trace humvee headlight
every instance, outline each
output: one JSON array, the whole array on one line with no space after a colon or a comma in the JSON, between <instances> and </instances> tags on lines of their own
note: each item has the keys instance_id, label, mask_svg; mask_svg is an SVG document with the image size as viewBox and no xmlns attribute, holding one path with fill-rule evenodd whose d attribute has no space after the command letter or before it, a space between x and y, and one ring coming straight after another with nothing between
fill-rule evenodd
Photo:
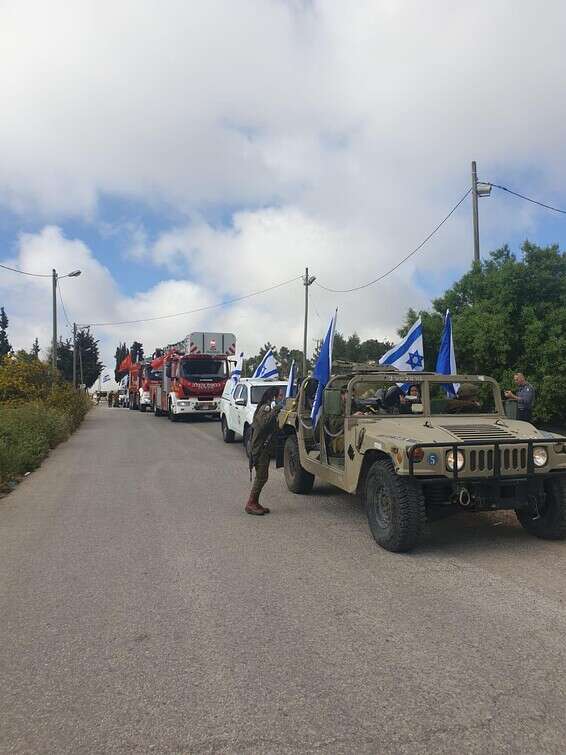
<instances>
[{"instance_id":1,"label":"humvee headlight","mask_svg":"<svg viewBox=\"0 0 566 755\"><path fill-rule=\"evenodd\" d=\"M451 450L446 453L446 466L449 471L454 471L454 452ZM457 470L459 471L464 468L465 460L464 456L462 452L458 451L456 456L456 460Z\"/></svg>"},{"instance_id":2,"label":"humvee headlight","mask_svg":"<svg viewBox=\"0 0 566 755\"><path fill-rule=\"evenodd\" d=\"M533 450L533 460L536 467L543 467L548 461L548 453L545 447L535 447Z\"/></svg>"}]
</instances>

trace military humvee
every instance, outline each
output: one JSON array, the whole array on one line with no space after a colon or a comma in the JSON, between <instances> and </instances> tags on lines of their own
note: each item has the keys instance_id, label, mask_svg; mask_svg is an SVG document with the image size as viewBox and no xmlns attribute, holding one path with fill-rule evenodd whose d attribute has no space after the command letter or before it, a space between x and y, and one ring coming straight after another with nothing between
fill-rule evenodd
<instances>
[{"instance_id":1,"label":"military humvee","mask_svg":"<svg viewBox=\"0 0 566 755\"><path fill-rule=\"evenodd\" d=\"M521 525L533 535L548 539L566 539L566 438L538 430L529 423L508 418L504 412L499 385L491 377L467 375L442 376L428 373L401 372L389 367L358 369L333 375L323 393L322 413L314 429L310 416L318 381L308 377L302 384L297 398L288 401L278 420L284 437L277 465L283 465L286 484L293 493L310 493L315 476L350 493L361 493L373 537L385 549L396 552L408 551L417 544L426 520L442 517L445 513L459 510L476 511L514 509Z\"/></svg>"}]
</instances>

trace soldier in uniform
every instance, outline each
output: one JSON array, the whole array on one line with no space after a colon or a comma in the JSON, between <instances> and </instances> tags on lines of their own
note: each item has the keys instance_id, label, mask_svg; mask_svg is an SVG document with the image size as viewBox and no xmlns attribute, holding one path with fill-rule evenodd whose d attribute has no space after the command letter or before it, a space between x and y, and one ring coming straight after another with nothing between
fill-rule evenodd
<instances>
[{"instance_id":1,"label":"soldier in uniform","mask_svg":"<svg viewBox=\"0 0 566 755\"><path fill-rule=\"evenodd\" d=\"M531 422L533 405L535 397L535 392L533 387L526 379L523 373L515 373L514 378L517 388L515 393L509 390L505 391L505 398L517 401L518 405L518 419Z\"/></svg>"},{"instance_id":2,"label":"soldier in uniform","mask_svg":"<svg viewBox=\"0 0 566 755\"><path fill-rule=\"evenodd\" d=\"M109 391L108 395L107 396L107 402L109 407L112 407L113 405L113 391Z\"/></svg>"},{"instance_id":3,"label":"soldier in uniform","mask_svg":"<svg viewBox=\"0 0 566 755\"><path fill-rule=\"evenodd\" d=\"M275 404L280 389L276 387L271 387L266 389L255 411L252 426L250 469L255 468L255 476L249 498L245 508L246 513L253 515L263 515L269 513L270 509L259 504L260 494L268 479L270 459L273 451L274 436L277 431L277 416L281 407Z\"/></svg>"}]
</instances>

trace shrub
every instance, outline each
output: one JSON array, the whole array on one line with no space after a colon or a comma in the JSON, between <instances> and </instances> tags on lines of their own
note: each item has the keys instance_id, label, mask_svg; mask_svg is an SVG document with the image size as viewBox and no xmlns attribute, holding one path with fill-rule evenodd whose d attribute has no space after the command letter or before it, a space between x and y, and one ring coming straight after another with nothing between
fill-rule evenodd
<instances>
[{"instance_id":1,"label":"shrub","mask_svg":"<svg viewBox=\"0 0 566 755\"><path fill-rule=\"evenodd\" d=\"M9 355L0 360L0 402L13 401L29 401L45 399L50 391L52 381L48 365L37 359L26 361Z\"/></svg>"},{"instance_id":2,"label":"shrub","mask_svg":"<svg viewBox=\"0 0 566 755\"><path fill-rule=\"evenodd\" d=\"M36 359L29 361L11 357L0 360L0 484L35 469L51 448L67 438L80 425L91 405L89 396L73 389L71 385L59 379L54 384L48 366Z\"/></svg>"},{"instance_id":3,"label":"shrub","mask_svg":"<svg viewBox=\"0 0 566 755\"><path fill-rule=\"evenodd\" d=\"M54 386L46 401L47 406L65 415L68 419L70 432L73 432L81 423L92 405L90 398L87 394L74 390L68 383L60 382Z\"/></svg>"}]
</instances>

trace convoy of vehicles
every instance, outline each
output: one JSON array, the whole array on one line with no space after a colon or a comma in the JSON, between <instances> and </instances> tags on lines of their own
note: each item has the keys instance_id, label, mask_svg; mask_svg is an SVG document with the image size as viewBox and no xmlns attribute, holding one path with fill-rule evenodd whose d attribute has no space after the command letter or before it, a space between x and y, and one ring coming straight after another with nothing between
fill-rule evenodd
<instances>
[{"instance_id":1,"label":"convoy of vehicles","mask_svg":"<svg viewBox=\"0 0 566 755\"><path fill-rule=\"evenodd\" d=\"M321 418L314 429L310 417L316 382L310 377L302 383L298 396L280 416L280 427L286 436L282 461L288 489L295 493L309 493L316 477L347 492L361 494L373 536L380 545L391 551L408 551L418 543L426 520L443 511L458 510L477 511L512 509L523 527L532 534L549 540L566 538L566 438L539 431L530 423L508 419L504 413L499 386L493 379L483 376L450 376L422 373L404 373L384 367L372 370L359 369L334 375L325 388ZM457 398L447 398L446 386L459 383ZM397 389L400 384L415 386L411 396ZM397 397L388 403L387 395Z\"/></svg>"},{"instance_id":2,"label":"convoy of vehicles","mask_svg":"<svg viewBox=\"0 0 566 755\"><path fill-rule=\"evenodd\" d=\"M280 390L280 400L284 399L287 385L286 381L267 381L261 379L247 378L242 378L235 386L228 380L220 401L220 416L222 436L225 443L233 443L237 436L243 440L244 448L248 457L251 441L251 427L255 410L266 388L266 382L270 386L278 386Z\"/></svg>"},{"instance_id":3,"label":"convoy of vehicles","mask_svg":"<svg viewBox=\"0 0 566 755\"><path fill-rule=\"evenodd\" d=\"M473 512L513 509L521 525L532 535L547 539L566 539L566 438L536 429L531 423L515 420L504 408L498 383L486 376L401 372L391 367L351 366L337 370L325 387L320 418L313 429L311 410L318 382L310 376L303 381L296 398L287 400L279 418L278 466L283 466L288 490L302 495L311 492L315 478L362 497L372 535L383 548L396 552L409 551L419 542L426 522L460 510ZM242 377L235 386L229 379L229 365L235 354L235 335L228 333L192 332L181 342L165 347L159 355L131 367L128 391L120 389L117 404L144 411L150 406L156 416L167 414L173 422L183 415L202 414L220 419L223 439L227 444L240 437L249 456L253 415L266 385L280 386L283 401L287 382ZM451 386L457 387L456 394L446 390Z\"/></svg>"}]
</instances>

